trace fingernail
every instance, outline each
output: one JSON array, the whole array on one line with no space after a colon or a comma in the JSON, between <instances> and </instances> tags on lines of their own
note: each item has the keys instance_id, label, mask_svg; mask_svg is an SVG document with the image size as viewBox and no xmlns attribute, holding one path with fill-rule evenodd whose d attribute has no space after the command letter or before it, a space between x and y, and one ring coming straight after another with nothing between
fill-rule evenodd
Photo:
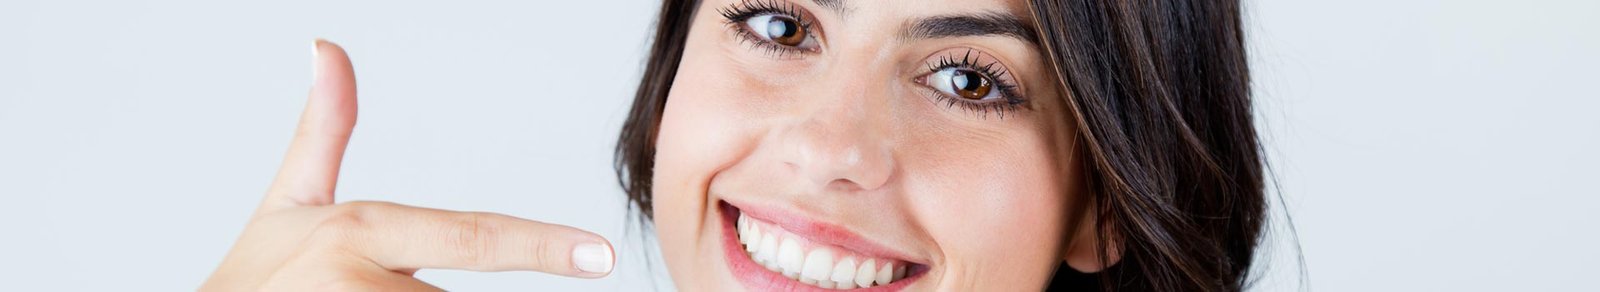
<instances>
[{"instance_id":1,"label":"fingernail","mask_svg":"<svg viewBox=\"0 0 1600 292\"><path fill-rule=\"evenodd\" d=\"M320 37L313 40L312 54L313 52L313 70L312 75L314 81L321 71L320 50L320 46L323 41Z\"/></svg>"},{"instance_id":2,"label":"fingernail","mask_svg":"<svg viewBox=\"0 0 1600 292\"><path fill-rule=\"evenodd\" d=\"M577 268L584 272L600 274L605 274L611 272L614 259L611 249L604 245L593 243L584 243L576 246L572 252L572 259Z\"/></svg>"}]
</instances>

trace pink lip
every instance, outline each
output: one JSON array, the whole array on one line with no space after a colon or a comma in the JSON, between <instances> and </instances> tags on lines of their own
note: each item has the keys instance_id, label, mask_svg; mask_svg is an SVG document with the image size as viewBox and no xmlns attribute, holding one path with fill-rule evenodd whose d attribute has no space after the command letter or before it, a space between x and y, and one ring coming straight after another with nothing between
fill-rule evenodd
<instances>
[{"instance_id":1,"label":"pink lip","mask_svg":"<svg viewBox=\"0 0 1600 292\"><path fill-rule=\"evenodd\" d=\"M815 292L838 291L882 292L902 290L921 277L927 269L925 265L909 262L906 256L865 239L841 227L811 220L770 209L747 209L733 206L731 202L724 201L719 203L718 211L723 219L722 227L724 252L730 268L740 282L753 291L804 291ZM846 290L826 289L801 283L769 270L751 260L738 240L734 223L741 212L755 218L775 224L788 231L818 243L838 246L874 257L896 259L910 263L906 277L889 285Z\"/></svg>"}]
</instances>

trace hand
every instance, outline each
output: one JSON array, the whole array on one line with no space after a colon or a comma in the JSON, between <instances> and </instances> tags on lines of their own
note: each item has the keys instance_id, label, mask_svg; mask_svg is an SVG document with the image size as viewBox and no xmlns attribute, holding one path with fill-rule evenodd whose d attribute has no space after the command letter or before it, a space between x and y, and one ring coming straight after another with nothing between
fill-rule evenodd
<instances>
[{"instance_id":1,"label":"hand","mask_svg":"<svg viewBox=\"0 0 1600 292\"><path fill-rule=\"evenodd\" d=\"M537 222L499 214L428 209L383 202L350 202L334 204L334 192L341 161L356 120L357 106L354 73L347 54L337 45L319 39L315 45L315 80L291 146L274 182L234 247L200 290L281 290L285 291L364 290L441 290L411 276L419 269L428 268L492 271L527 270L574 277L597 278L609 274L615 261L609 242L599 235L570 227Z\"/></svg>"}]
</instances>

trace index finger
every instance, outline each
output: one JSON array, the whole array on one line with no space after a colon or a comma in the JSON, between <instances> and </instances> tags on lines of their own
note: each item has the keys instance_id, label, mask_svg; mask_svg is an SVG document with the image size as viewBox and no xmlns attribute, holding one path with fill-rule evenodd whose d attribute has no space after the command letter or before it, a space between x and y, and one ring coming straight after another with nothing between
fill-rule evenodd
<instances>
[{"instance_id":1,"label":"index finger","mask_svg":"<svg viewBox=\"0 0 1600 292\"><path fill-rule=\"evenodd\" d=\"M314 43L314 64L313 85L290 147L263 204L263 208L303 205L325 205L334 203L334 191L343 155L354 127L357 115L356 84L352 65L345 51L336 44L319 39Z\"/></svg>"},{"instance_id":2,"label":"index finger","mask_svg":"<svg viewBox=\"0 0 1600 292\"><path fill-rule=\"evenodd\" d=\"M610 274L615 262L614 252L608 241L599 235L572 227L529 220L495 213L450 211L376 202L355 202L340 205L344 212L335 212L330 222L352 228L332 228L337 239L359 241L350 251L386 269L398 271L433 268L484 271L500 271L523 270L576 277L595 278Z\"/></svg>"}]
</instances>

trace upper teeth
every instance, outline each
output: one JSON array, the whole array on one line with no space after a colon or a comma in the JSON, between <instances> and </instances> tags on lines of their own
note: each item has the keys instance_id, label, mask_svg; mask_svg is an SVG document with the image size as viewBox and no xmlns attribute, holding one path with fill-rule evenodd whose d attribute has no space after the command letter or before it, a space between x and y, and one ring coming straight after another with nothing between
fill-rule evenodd
<instances>
[{"instance_id":1,"label":"upper teeth","mask_svg":"<svg viewBox=\"0 0 1600 292\"><path fill-rule=\"evenodd\" d=\"M894 260L869 257L844 250L813 244L808 245L806 240L767 223L756 220L740 214L736 222L737 233L740 242L753 260L770 270L806 284L828 289L855 289L888 284L905 277L907 264Z\"/></svg>"}]
</instances>

